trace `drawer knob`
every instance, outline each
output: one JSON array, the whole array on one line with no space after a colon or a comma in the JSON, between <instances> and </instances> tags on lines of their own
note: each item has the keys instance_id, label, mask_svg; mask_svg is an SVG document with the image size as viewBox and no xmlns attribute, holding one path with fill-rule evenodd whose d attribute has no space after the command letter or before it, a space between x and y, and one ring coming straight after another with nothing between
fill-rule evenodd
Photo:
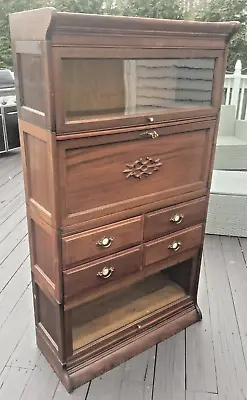
<instances>
[{"instance_id":1,"label":"drawer knob","mask_svg":"<svg viewBox=\"0 0 247 400\"><path fill-rule=\"evenodd\" d=\"M172 222L176 224L180 224L184 218L184 215L182 214L176 214L169 220Z\"/></svg>"},{"instance_id":2,"label":"drawer knob","mask_svg":"<svg viewBox=\"0 0 247 400\"><path fill-rule=\"evenodd\" d=\"M167 249L170 249L174 251L180 250L179 249L181 246L181 242L175 241L167 247L169 248Z\"/></svg>"},{"instance_id":3,"label":"drawer knob","mask_svg":"<svg viewBox=\"0 0 247 400\"><path fill-rule=\"evenodd\" d=\"M105 279L109 278L112 274L114 272L114 268L112 267L104 267L101 271L97 273L97 276L101 277Z\"/></svg>"},{"instance_id":4,"label":"drawer knob","mask_svg":"<svg viewBox=\"0 0 247 400\"><path fill-rule=\"evenodd\" d=\"M148 136L152 138L153 139L158 138L159 136L159 134L154 130L152 131L147 131L140 133L140 136Z\"/></svg>"},{"instance_id":5,"label":"drawer knob","mask_svg":"<svg viewBox=\"0 0 247 400\"><path fill-rule=\"evenodd\" d=\"M115 238L109 237L104 237L104 238L97 242L96 245L100 247L106 248L110 247L114 239Z\"/></svg>"}]
</instances>

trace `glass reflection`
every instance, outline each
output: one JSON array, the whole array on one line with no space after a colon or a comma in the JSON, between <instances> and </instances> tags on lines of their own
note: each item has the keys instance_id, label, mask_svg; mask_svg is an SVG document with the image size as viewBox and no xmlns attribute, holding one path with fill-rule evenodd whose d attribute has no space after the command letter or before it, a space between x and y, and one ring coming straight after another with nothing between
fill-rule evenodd
<instances>
[{"instance_id":1,"label":"glass reflection","mask_svg":"<svg viewBox=\"0 0 247 400\"><path fill-rule=\"evenodd\" d=\"M166 109L190 107L202 107L211 105L214 59L157 59L135 60L109 59L63 59L63 66L64 102L66 119L73 120L96 118L105 118L115 116L162 112Z\"/></svg>"}]
</instances>

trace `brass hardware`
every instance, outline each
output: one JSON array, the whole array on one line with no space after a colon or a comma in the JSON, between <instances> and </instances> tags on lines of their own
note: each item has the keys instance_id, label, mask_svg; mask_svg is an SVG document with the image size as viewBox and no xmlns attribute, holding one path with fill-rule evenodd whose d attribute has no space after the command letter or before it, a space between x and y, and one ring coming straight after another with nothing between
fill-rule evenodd
<instances>
[{"instance_id":1,"label":"brass hardware","mask_svg":"<svg viewBox=\"0 0 247 400\"><path fill-rule=\"evenodd\" d=\"M99 272L98 271L97 276L99 276L105 279L109 278L112 274L114 272L114 268L112 267L105 267L102 269L103 270Z\"/></svg>"},{"instance_id":2,"label":"brass hardware","mask_svg":"<svg viewBox=\"0 0 247 400\"><path fill-rule=\"evenodd\" d=\"M184 218L184 215L182 214L176 214L169 220L172 222L178 224L180 224Z\"/></svg>"},{"instance_id":3,"label":"brass hardware","mask_svg":"<svg viewBox=\"0 0 247 400\"><path fill-rule=\"evenodd\" d=\"M147 131L140 133L140 136L145 136L145 135L149 136L153 139L158 138L159 136L159 134L154 130L152 131Z\"/></svg>"},{"instance_id":4,"label":"brass hardware","mask_svg":"<svg viewBox=\"0 0 247 400\"><path fill-rule=\"evenodd\" d=\"M144 159L141 158L137 160L132 164L127 164L127 169L122 172L126 174L126 178L133 177L141 179L143 175L144 176L147 177L151 175L156 171L158 171L160 166L162 166L162 164L159 159L154 160L150 157L147 157Z\"/></svg>"},{"instance_id":5,"label":"brass hardware","mask_svg":"<svg viewBox=\"0 0 247 400\"><path fill-rule=\"evenodd\" d=\"M175 241L167 247L169 248L167 249L170 249L174 251L180 250L178 249L180 248L182 243L177 241Z\"/></svg>"},{"instance_id":6,"label":"brass hardware","mask_svg":"<svg viewBox=\"0 0 247 400\"><path fill-rule=\"evenodd\" d=\"M109 248L111 245L114 239L115 238L109 237L104 237L104 238L97 242L96 245L103 248Z\"/></svg>"},{"instance_id":7,"label":"brass hardware","mask_svg":"<svg viewBox=\"0 0 247 400\"><path fill-rule=\"evenodd\" d=\"M148 117L149 122L153 122L154 120L154 118L152 117Z\"/></svg>"}]
</instances>

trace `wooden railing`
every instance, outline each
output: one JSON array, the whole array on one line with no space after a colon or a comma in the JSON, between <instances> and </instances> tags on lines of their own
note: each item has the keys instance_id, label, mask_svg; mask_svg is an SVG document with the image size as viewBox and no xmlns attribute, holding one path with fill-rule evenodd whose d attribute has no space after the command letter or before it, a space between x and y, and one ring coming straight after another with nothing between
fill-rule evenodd
<instances>
[{"instance_id":1,"label":"wooden railing","mask_svg":"<svg viewBox=\"0 0 247 400\"><path fill-rule=\"evenodd\" d=\"M243 120L247 120L247 75L242 75L242 64L240 60L238 60L235 66L235 70L233 74L225 74L224 93L223 104L228 105L236 105L236 119Z\"/></svg>"}]
</instances>

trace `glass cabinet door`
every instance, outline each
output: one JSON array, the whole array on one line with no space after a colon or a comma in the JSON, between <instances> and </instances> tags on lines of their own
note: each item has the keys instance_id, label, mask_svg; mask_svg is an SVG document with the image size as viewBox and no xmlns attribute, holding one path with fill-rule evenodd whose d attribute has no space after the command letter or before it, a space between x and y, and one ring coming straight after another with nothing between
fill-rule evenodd
<instances>
[{"instance_id":1,"label":"glass cabinet door","mask_svg":"<svg viewBox=\"0 0 247 400\"><path fill-rule=\"evenodd\" d=\"M210 58L170 59L125 59L67 58L62 58L62 91L65 122L99 119L108 119L114 117L130 116L154 113L162 113L167 110L185 108L206 107L211 105L212 99L213 76L215 60Z\"/></svg>"}]
</instances>

